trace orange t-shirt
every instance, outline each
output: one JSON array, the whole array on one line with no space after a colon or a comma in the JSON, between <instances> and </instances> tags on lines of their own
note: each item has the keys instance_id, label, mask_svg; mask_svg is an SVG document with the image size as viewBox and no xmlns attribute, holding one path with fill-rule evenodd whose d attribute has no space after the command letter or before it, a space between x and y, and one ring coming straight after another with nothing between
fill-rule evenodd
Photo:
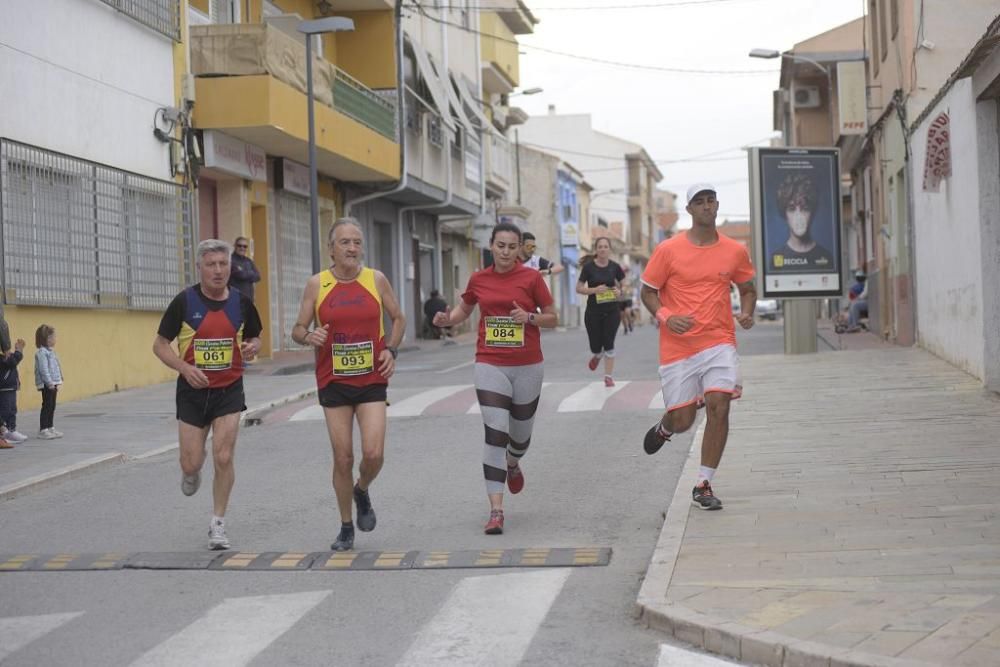
<instances>
[{"instance_id":1,"label":"orange t-shirt","mask_svg":"<svg viewBox=\"0 0 1000 667\"><path fill-rule=\"evenodd\" d=\"M643 283L658 291L660 303L673 315L692 315L694 319L693 327L684 334L675 334L666 326L660 326L660 362L663 366L689 357L718 344L736 344L734 321L731 308L730 293L731 283L743 283L753 278L755 273L745 246L720 233L718 242L705 246L697 246L688 239L687 233L682 233L658 244L641 277Z\"/></svg>"}]
</instances>

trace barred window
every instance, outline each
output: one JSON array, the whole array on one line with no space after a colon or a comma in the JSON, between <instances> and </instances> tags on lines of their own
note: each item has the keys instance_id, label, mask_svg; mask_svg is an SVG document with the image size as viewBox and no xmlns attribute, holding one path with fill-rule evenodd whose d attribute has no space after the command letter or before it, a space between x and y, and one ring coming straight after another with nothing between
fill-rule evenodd
<instances>
[{"instance_id":1,"label":"barred window","mask_svg":"<svg viewBox=\"0 0 1000 667\"><path fill-rule=\"evenodd\" d=\"M0 240L3 246L3 291L5 302L17 304L162 310L193 273L193 237L189 199L185 189L176 184L145 177L11 141L0 141Z\"/></svg>"},{"instance_id":2,"label":"barred window","mask_svg":"<svg viewBox=\"0 0 1000 667\"><path fill-rule=\"evenodd\" d=\"M177 42L181 42L180 21L180 0L100 0L104 3L123 13L139 23L172 39Z\"/></svg>"}]
</instances>

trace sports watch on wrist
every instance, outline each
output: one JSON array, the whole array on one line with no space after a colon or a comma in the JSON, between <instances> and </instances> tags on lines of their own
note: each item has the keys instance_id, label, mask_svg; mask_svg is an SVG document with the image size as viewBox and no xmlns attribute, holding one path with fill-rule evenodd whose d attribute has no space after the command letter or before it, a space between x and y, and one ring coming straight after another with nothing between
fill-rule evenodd
<instances>
[{"instance_id":1,"label":"sports watch on wrist","mask_svg":"<svg viewBox=\"0 0 1000 667\"><path fill-rule=\"evenodd\" d=\"M389 351L392 355L394 360L397 358L398 354L398 350L396 347L386 346L385 349Z\"/></svg>"}]
</instances>

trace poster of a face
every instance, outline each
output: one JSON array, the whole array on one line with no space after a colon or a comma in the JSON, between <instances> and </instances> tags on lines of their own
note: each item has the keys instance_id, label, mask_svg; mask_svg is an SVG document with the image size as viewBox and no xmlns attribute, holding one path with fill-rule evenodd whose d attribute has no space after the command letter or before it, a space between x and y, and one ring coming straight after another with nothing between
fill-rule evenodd
<instances>
[{"instance_id":1,"label":"poster of a face","mask_svg":"<svg viewBox=\"0 0 1000 667\"><path fill-rule=\"evenodd\" d=\"M839 173L836 151L817 149L759 149L759 188L762 240L761 244L765 294L776 296L837 296L841 293L839 183Z\"/></svg>"}]
</instances>

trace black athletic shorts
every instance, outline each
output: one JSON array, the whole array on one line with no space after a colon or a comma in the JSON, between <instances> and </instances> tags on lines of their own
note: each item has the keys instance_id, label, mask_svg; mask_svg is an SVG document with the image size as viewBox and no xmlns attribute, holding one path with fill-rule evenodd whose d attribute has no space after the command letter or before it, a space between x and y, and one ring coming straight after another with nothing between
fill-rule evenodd
<instances>
[{"instance_id":1,"label":"black athletic shorts","mask_svg":"<svg viewBox=\"0 0 1000 667\"><path fill-rule=\"evenodd\" d=\"M352 406L364 403L377 402L386 402L387 396L387 384L373 384L362 387L358 387L338 382L331 382L317 392L320 406L331 408L346 406Z\"/></svg>"},{"instance_id":2,"label":"black athletic shorts","mask_svg":"<svg viewBox=\"0 0 1000 667\"><path fill-rule=\"evenodd\" d=\"M200 389L192 387L180 376L177 382L176 402L177 408L176 418L180 421L201 428L209 426L216 418L246 410L243 381L242 377L226 387Z\"/></svg>"}]
</instances>

